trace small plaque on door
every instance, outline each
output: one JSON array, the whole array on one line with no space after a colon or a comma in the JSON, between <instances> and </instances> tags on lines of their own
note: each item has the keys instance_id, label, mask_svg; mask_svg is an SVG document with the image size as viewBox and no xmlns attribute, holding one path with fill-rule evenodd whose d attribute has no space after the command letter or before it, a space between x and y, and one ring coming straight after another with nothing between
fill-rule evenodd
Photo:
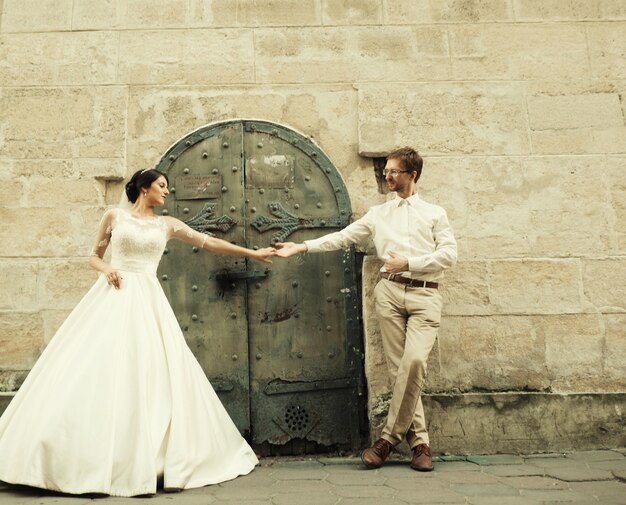
<instances>
[{"instance_id":1,"label":"small plaque on door","mask_svg":"<svg viewBox=\"0 0 626 505\"><path fill-rule=\"evenodd\" d=\"M259 155L253 156L247 159L246 168L246 188L294 188L294 169L295 159L293 155L275 154L273 155Z\"/></svg>"},{"instance_id":2,"label":"small plaque on door","mask_svg":"<svg viewBox=\"0 0 626 505\"><path fill-rule=\"evenodd\" d=\"M175 195L177 200L210 199L221 198L222 178L220 175L184 175L176 178L175 183L176 190Z\"/></svg>"}]
</instances>

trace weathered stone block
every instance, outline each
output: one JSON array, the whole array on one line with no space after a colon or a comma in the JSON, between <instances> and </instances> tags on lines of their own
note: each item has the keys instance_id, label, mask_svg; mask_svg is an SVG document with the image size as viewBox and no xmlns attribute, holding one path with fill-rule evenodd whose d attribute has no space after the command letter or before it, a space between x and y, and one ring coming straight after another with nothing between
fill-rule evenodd
<instances>
[{"instance_id":1,"label":"weathered stone block","mask_svg":"<svg viewBox=\"0 0 626 505\"><path fill-rule=\"evenodd\" d=\"M624 55L626 51L626 22L613 22L611 23L603 23L591 24L586 27L589 44L589 60L591 68L591 72L593 76L603 78L622 78L626 77L626 64L624 60Z\"/></svg>"},{"instance_id":2,"label":"weathered stone block","mask_svg":"<svg viewBox=\"0 0 626 505\"><path fill-rule=\"evenodd\" d=\"M72 19L72 29L79 30L115 29L121 28L126 29L152 29L185 27L188 23L188 0L101 0L97 1L87 0L82 0L74 5Z\"/></svg>"},{"instance_id":3,"label":"weathered stone block","mask_svg":"<svg viewBox=\"0 0 626 505\"><path fill-rule=\"evenodd\" d=\"M356 168L344 179L349 192L354 219L361 217L367 212L370 207L383 203L385 200L385 196L378 193L378 188L376 180L373 174L373 164L365 162L364 166L362 159L357 159L355 164L351 165ZM371 241L366 245L360 247L369 254L374 254L375 249ZM333 147L333 142L330 138L324 145L329 147ZM346 170L345 165L342 164L337 167L341 170ZM341 146L337 145L337 149L333 149L333 152L340 152ZM356 145L352 148L356 151ZM345 160L351 163L352 160Z\"/></svg>"},{"instance_id":4,"label":"weathered stone block","mask_svg":"<svg viewBox=\"0 0 626 505\"><path fill-rule=\"evenodd\" d=\"M439 337L442 390L469 391L478 389L491 391L515 389L542 390L549 386L545 365L544 339L535 329L532 318L524 316L485 316L463 317L449 316L442 319Z\"/></svg>"},{"instance_id":5,"label":"weathered stone block","mask_svg":"<svg viewBox=\"0 0 626 505\"><path fill-rule=\"evenodd\" d=\"M487 314L492 312L489 299L488 268L486 262L466 262L460 261L450 271L446 271L444 280L440 286L444 302L443 315L474 315Z\"/></svg>"},{"instance_id":6,"label":"weathered stone block","mask_svg":"<svg viewBox=\"0 0 626 505\"><path fill-rule=\"evenodd\" d=\"M605 370L607 374L613 378L612 387L617 391L626 389L626 314L605 314L603 317L605 328L606 349Z\"/></svg>"},{"instance_id":7,"label":"weathered stone block","mask_svg":"<svg viewBox=\"0 0 626 505\"><path fill-rule=\"evenodd\" d=\"M588 78L568 81L553 79L530 81L526 83L527 94L529 97L536 96L566 96L575 97L583 95L608 94L619 93L626 83L619 81L592 79Z\"/></svg>"},{"instance_id":8,"label":"weathered stone block","mask_svg":"<svg viewBox=\"0 0 626 505\"><path fill-rule=\"evenodd\" d=\"M279 94L270 92L266 95L253 94L249 97L223 90L217 93L207 88L202 88L191 90L179 90L144 88L133 88L131 97L129 111L129 165L138 167L154 165L170 146L186 134L202 126L221 119L237 117L248 117L255 104L259 105L258 114L263 116L269 106L275 112L266 119L272 120L284 104ZM192 109L194 114L188 114Z\"/></svg>"},{"instance_id":9,"label":"weathered stone block","mask_svg":"<svg viewBox=\"0 0 626 505\"><path fill-rule=\"evenodd\" d=\"M131 175L135 172L132 167L127 167L124 158L94 158L92 159L81 158L73 160L72 164L75 172L79 177L91 177L102 180L120 181ZM136 167L137 170L142 167Z\"/></svg>"},{"instance_id":10,"label":"weathered stone block","mask_svg":"<svg viewBox=\"0 0 626 505\"><path fill-rule=\"evenodd\" d=\"M41 314L33 312L0 312L0 348L2 352L0 356L0 369L19 370L29 369L35 362L43 348L42 332L43 333Z\"/></svg>"},{"instance_id":11,"label":"weathered stone block","mask_svg":"<svg viewBox=\"0 0 626 505\"><path fill-rule=\"evenodd\" d=\"M46 346L54 336L71 311L69 310L46 310L42 311L43 323L43 339ZM77 301L81 294L77 294Z\"/></svg>"},{"instance_id":12,"label":"weathered stone block","mask_svg":"<svg viewBox=\"0 0 626 505\"><path fill-rule=\"evenodd\" d=\"M464 160L447 157L426 157L423 175L418 182L418 193L426 200L443 206L447 211L458 242L460 261L502 257L536 257L572 255L606 254L612 250L614 227L622 225L610 221L616 198L611 198L609 187L615 189L622 183L609 184L604 179L604 171L597 177L589 177L589 166L603 167L603 157L560 157L474 157Z\"/></svg>"},{"instance_id":13,"label":"weathered stone block","mask_svg":"<svg viewBox=\"0 0 626 505\"><path fill-rule=\"evenodd\" d=\"M626 127L609 127L598 129L592 129L586 128L578 129L531 131L531 137L534 154L564 154L568 155L575 154L622 153L626 153Z\"/></svg>"},{"instance_id":14,"label":"weathered stone block","mask_svg":"<svg viewBox=\"0 0 626 505\"><path fill-rule=\"evenodd\" d=\"M576 0L565 2L561 0L514 0L515 20L524 21L547 21L610 20L626 20L626 5L623 1L603 0Z\"/></svg>"},{"instance_id":15,"label":"weathered stone block","mask_svg":"<svg viewBox=\"0 0 626 505\"><path fill-rule=\"evenodd\" d=\"M118 3L118 9L125 28L160 28L185 26L187 20L188 4L188 0L125 0Z\"/></svg>"},{"instance_id":16,"label":"weathered stone block","mask_svg":"<svg viewBox=\"0 0 626 505\"><path fill-rule=\"evenodd\" d=\"M0 134L0 156L43 159L41 158L108 157L123 156L126 131L126 89L119 87L108 86L100 88L0 88L0 108L3 112L2 136Z\"/></svg>"},{"instance_id":17,"label":"weathered stone block","mask_svg":"<svg viewBox=\"0 0 626 505\"><path fill-rule=\"evenodd\" d=\"M605 259L586 259L582 260L584 293L587 299L598 311L607 312L626 312L626 258L607 258Z\"/></svg>"},{"instance_id":18,"label":"weathered stone block","mask_svg":"<svg viewBox=\"0 0 626 505\"><path fill-rule=\"evenodd\" d=\"M0 279L2 279L2 296L0 296L0 310L10 309L23 311L28 310L35 310L38 308L37 285L37 279L39 271L39 266L36 260L30 260L3 258L0 264Z\"/></svg>"},{"instance_id":19,"label":"weathered stone block","mask_svg":"<svg viewBox=\"0 0 626 505\"><path fill-rule=\"evenodd\" d=\"M90 252L96 235L98 223L103 209L83 207L75 209L28 208L14 209L0 207L0 219L4 224L0 228L0 256L23 257L41 257L88 256Z\"/></svg>"},{"instance_id":20,"label":"weathered stone block","mask_svg":"<svg viewBox=\"0 0 626 505\"><path fill-rule=\"evenodd\" d=\"M53 309L72 309L91 287L97 278L97 273L90 267L86 258L74 260L49 260L41 262L39 280L41 304L48 310Z\"/></svg>"},{"instance_id":21,"label":"weathered stone block","mask_svg":"<svg viewBox=\"0 0 626 505\"><path fill-rule=\"evenodd\" d=\"M120 33L120 47L119 78L122 82L130 84L196 84L219 83L249 83L254 81L254 63L253 32L249 30L168 30L147 32L127 31ZM186 110L187 115L192 115L192 110Z\"/></svg>"},{"instance_id":22,"label":"weathered stone block","mask_svg":"<svg viewBox=\"0 0 626 505\"><path fill-rule=\"evenodd\" d=\"M73 0L3 0L2 23L2 32L7 33L16 32L61 31L71 29L71 24Z\"/></svg>"},{"instance_id":23,"label":"weathered stone block","mask_svg":"<svg viewBox=\"0 0 626 505\"><path fill-rule=\"evenodd\" d=\"M393 149L405 145L413 145L426 155L454 153L499 155L504 154L524 154L530 151L527 132L526 106L522 88L516 84L505 84L444 83L440 84L364 85L359 90L359 153L364 156L384 156ZM415 146L417 138L420 144Z\"/></svg>"},{"instance_id":24,"label":"weathered stone block","mask_svg":"<svg viewBox=\"0 0 626 505\"><path fill-rule=\"evenodd\" d=\"M382 4L377 0L322 0L322 24L327 25L352 25L381 24L382 20Z\"/></svg>"},{"instance_id":25,"label":"weathered stone block","mask_svg":"<svg viewBox=\"0 0 626 505\"><path fill-rule=\"evenodd\" d=\"M48 86L95 84L114 84L116 78L118 35L111 32L55 32L51 33L7 34L0 36L0 85L13 86Z\"/></svg>"},{"instance_id":26,"label":"weathered stone block","mask_svg":"<svg viewBox=\"0 0 626 505\"><path fill-rule=\"evenodd\" d=\"M191 0L191 20L205 26L207 22L215 26L296 26L317 25L321 24L321 15L319 2L315 0L277 0L270 2L260 2L245 0L222 0L218 2L206 2L206 0Z\"/></svg>"},{"instance_id":27,"label":"weathered stone block","mask_svg":"<svg viewBox=\"0 0 626 505\"><path fill-rule=\"evenodd\" d=\"M513 13L509 0L439 0L435 2L428 0L383 0L385 21L390 24L406 24L472 22L479 23L493 21L505 21L513 19Z\"/></svg>"},{"instance_id":28,"label":"weathered stone block","mask_svg":"<svg viewBox=\"0 0 626 505\"><path fill-rule=\"evenodd\" d=\"M280 31L269 29L260 29L255 32L255 46L256 80L263 83L338 82L373 81L396 81L400 75L403 80L433 80L446 79L450 77L446 28L433 26L415 27L388 27L372 26L367 27L303 28L288 28Z\"/></svg>"},{"instance_id":29,"label":"weathered stone block","mask_svg":"<svg viewBox=\"0 0 626 505\"><path fill-rule=\"evenodd\" d=\"M37 177L60 178L70 178L77 175L74 169L75 163L71 160L49 159L12 159L7 161L6 167L4 167L2 162L6 160L0 161L0 170L4 173L6 169L7 176L12 177ZM3 205L5 200L0 200Z\"/></svg>"},{"instance_id":30,"label":"weathered stone block","mask_svg":"<svg viewBox=\"0 0 626 505\"><path fill-rule=\"evenodd\" d=\"M617 89L612 93L591 91L580 94L570 94L565 90L560 94L555 93L545 94L534 94L529 97L528 103L533 151L539 153L561 153L565 154L580 153L626 152L626 127L624 127L623 112L619 93Z\"/></svg>"},{"instance_id":31,"label":"weathered stone block","mask_svg":"<svg viewBox=\"0 0 626 505\"><path fill-rule=\"evenodd\" d=\"M427 373L424 388L424 392L441 391L445 390L448 384L442 374L442 364L441 349L439 343L439 339L437 338L430 353L427 364Z\"/></svg>"},{"instance_id":32,"label":"weathered stone block","mask_svg":"<svg viewBox=\"0 0 626 505\"><path fill-rule=\"evenodd\" d=\"M528 97L528 107L530 126L533 131L555 129L575 129L586 128L595 129L619 127L624 125L620 100L618 93L592 93L581 95L550 96L546 95L534 95Z\"/></svg>"},{"instance_id":33,"label":"weathered stone block","mask_svg":"<svg viewBox=\"0 0 626 505\"><path fill-rule=\"evenodd\" d=\"M599 314L563 314L558 316L539 317L535 319L536 330L545 344L545 362L551 381L551 390L561 392L594 391L611 390L610 382L602 372L605 357L604 352L605 344Z\"/></svg>"},{"instance_id":34,"label":"weathered stone block","mask_svg":"<svg viewBox=\"0 0 626 505\"><path fill-rule=\"evenodd\" d=\"M624 420L621 413L626 409L626 394L575 394L569 395L518 393L502 393L498 394L470 394L454 396L432 395L425 400L426 414L430 420L429 429L432 445L438 449L455 454L488 453L528 453L550 451L566 451L616 447L624 444Z\"/></svg>"},{"instance_id":35,"label":"weathered stone block","mask_svg":"<svg viewBox=\"0 0 626 505\"><path fill-rule=\"evenodd\" d=\"M463 261L471 257L466 248L466 242L464 236L467 232L467 221L470 203L473 196L467 187L475 184L472 180L476 177L480 177L480 169L471 167L484 167L489 162L484 158L474 158L470 161L467 157L445 156L425 156L422 174L417 183L417 190L420 197L426 201L440 206L445 209L457 240L457 244L459 259ZM422 142L411 144L422 154Z\"/></svg>"},{"instance_id":36,"label":"weathered stone block","mask_svg":"<svg viewBox=\"0 0 626 505\"><path fill-rule=\"evenodd\" d=\"M62 202L69 207L74 206L100 206L104 205L104 196L103 189L97 181L91 178L73 179L56 177L51 179L45 178L31 178L26 184L24 200L24 206L32 208L43 207L58 207Z\"/></svg>"},{"instance_id":37,"label":"weathered stone block","mask_svg":"<svg viewBox=\"0 0 626 505\"><path fill-rule=\"evenodd\" d=\"M626 157L618 156L614 157L613 156L605 158L605 172L607 188L608 188L606 199L610 202L612 212L609 215L609 219L610 225L613 231L612 236L612 241L613 249L619 254L626 253L626 179L623 174L626 169Z\"/></svg>"},{"instance_id":38,"label":"weathered stone block","mask_svg":"<svg viewBox=\"0 0 626 505\"><path fill-rule=\"evenodd\" d=\"M117 206L121 200L122 194L125 193L125 181L117 182L119 181L105 181L104 185L105 189L105 204L108 205Z\"/></svg>"},{"instance_id":39,"label":"weathered stone block","mask_svg":"<svg viewBox=\"0 0 626 505\"><path fill-rule=\"evenodd\" d=\"M23 196L24 186L22 181L9 179L0 179L0 201L2 206L7 207L21 207L23 204Z\"/></svg>"},{"instance_id":40,"label":"weathered stone block","mask_svg":"<svg viewBox=\"0 0 626 505\"><path fill-rule=\"evenodd\" d=\"M129 2L119 2L119 0L83 0L73 4L72 24L73 30L110 30L122 27L124 23L121 14L123 7ZM154 12L159 12L156 8Z\"/></svg>"},{"instance_id":41,"label":"weathered stone block","mask_svg":"<svg viewBox=\"0 0 626 505\"><path fill-rule=\"evenodd\" d=\"M576 260L511 260L509 261L493 261L491 265L490 288L490 298L497 311L516 314L552 314L580 312L582 308L580 293L579 267Z\"/></svg>"},{"instance_id":42,"label":"weathered stone block","mask_svg":"<svg viewBox=\"0 0 626 505\"><path fill-rule=\"evenodd\" d=\"M584 27L575 25L555 24L487 24L450 25L450 49L453 75L455 79L503 79L503 75L508 79L568 79L576 76L587 78L588 69L587 48Z\"/></svg>"}]
</instances>

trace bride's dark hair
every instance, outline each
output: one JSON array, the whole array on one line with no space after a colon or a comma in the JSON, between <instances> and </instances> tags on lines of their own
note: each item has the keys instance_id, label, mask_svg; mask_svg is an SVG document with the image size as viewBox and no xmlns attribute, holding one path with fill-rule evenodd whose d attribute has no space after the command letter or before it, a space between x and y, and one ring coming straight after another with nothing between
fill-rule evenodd
<instances>
[{"instance_id":1,"label":"bride's dark hair","mask_svg":"<svg viewBox=\"0 0 626 505\"><path fill-rule=\"evenodd\" d=\"M169 181L167 175L155 169L144 169L135 172L125 187L126 194L130 203L135 203L140 193L141 189L150 187L153 182L160 177L163 176L169 184Z\"/></svg>"}]
</instances>

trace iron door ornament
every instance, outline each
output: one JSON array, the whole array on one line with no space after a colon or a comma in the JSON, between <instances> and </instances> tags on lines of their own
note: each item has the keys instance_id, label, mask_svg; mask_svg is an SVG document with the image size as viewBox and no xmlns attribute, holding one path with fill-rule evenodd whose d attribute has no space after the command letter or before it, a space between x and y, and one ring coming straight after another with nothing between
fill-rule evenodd
<instances>
[{"instance_id":1,"label":"iron door ornament","mask_svg":"<svg viewBox=\"0 0 626 505\"><path fill-rule=\"evenodd\" d=\"M246 304L246 283L224 282L219 273L247 270L244 259L231 256L209 254L179 241L170 241L160 265L158 275L191 349L238 428L245 433L250 431L248 343ZM173 146L156 167L167 174L170 182L170 196L161 212L177 217L195 229L245 246L245 229L243 225L243 174L241 152L242 124L233 123L189 136Z\"/></svg>"},{"instance_id":2,"label":"iron door ornament","mask_svg":"<svg viewBox=\"0 0 626 505\"><path fill-rule=\"evenodd\" d=\"M185 245L171 244L158 275L162 276L174 268L178 272L163 284L191 347L240 430L248 433L252 443L263 453L298 453L319 446L355 449L360 445L364 414L362 348L358 309L354 250L275 260L271 267L237 258L207 254L196 256ZM308 138L281 125L265 121L235 120L207 126L187 135L167 152L156 168L168 174L175 198L170 198L163 210L178 217L194 228L247 247L265 247L280 241L300 241L340 229L350 223L351 209L347 191L341 177L323 151Z\"/></svg>"}]
</instances>

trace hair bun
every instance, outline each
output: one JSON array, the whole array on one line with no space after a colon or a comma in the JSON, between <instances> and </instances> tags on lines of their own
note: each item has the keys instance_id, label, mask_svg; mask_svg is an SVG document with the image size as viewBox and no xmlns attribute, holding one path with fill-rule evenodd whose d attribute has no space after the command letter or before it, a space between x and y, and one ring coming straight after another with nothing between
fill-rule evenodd
<instances>
[{"instance_id":1,"label":"hair bun","mask_svg":"<svg viewBox=\"0 0 626 505\"><path fill-rule=\"evenodd\" d=\"M153 168L149 168L136 171L126 185L125 189L128 199L131 203L135 203L138 198L142 188L149 188L152 183L160 177L164 177L169 185L169 181L167 175Z\"/></svg>"},{"instance_id":2,"label":"hair bun","mask_svg":"<svg viewBox=\"0 0 626 505\"><path fill-rule=\"evenodd\" d=\"M125 189L128 200L133 203L137 200L140 190L137 186L137 178L135 173L127 184L126 183Z\"/></svg>"}]
</instances>

